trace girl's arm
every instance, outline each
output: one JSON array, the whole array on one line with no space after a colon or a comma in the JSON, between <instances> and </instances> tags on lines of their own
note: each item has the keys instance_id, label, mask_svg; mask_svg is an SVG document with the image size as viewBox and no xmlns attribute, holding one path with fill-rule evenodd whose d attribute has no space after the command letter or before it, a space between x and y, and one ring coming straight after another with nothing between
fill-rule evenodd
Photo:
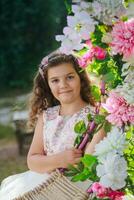
<instances>
[{"instance_id":1,"label":"girl's arm","mask_svg":"<svg viewBox=\"0 0 134 200\"><path fill-rule=\"evenodd\" d=\"M94 133L94 135L91 141L91 142L88 143L85 150L85 154L93 154L95 149L95 145L101 141L106 135L104 131L104 129L99 130L95 135Z\"/></svg>"},{"instance_id":2,"label":"girl's arm","mask_svg":"<svg viewBox=\"0 0 134 200\"><path fill-rule=\"evenodd\" d=\"M68 164L74 164L78 162L79 162L82 152L79 150L74 149L66 150L60 153L53 155L47 156L44 150L45 146L45 144L43 136L43 114L41 114L38 119L32 143L30 147L30 149L28 153L27 160L28 168L33 171L40 173L50 172L56 169L57 168L67 167Z\"/></svg>"}]
</instances>

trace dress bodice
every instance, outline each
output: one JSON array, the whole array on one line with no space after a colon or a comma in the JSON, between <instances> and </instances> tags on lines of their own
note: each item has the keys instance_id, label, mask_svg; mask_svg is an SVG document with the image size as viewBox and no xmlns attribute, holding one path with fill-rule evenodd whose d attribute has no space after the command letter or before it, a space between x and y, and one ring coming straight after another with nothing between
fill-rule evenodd
<instances>
[{"instance_id":1,"label":"dress bodice","mask_svg":"<svg viewBox=\"0 0 134 200\"><path fill-rule=\"evenodd\" d=\"M74 128L75 124L81 120L85 120L84 121L87 127L88 123L88 119L87 116L88 113L94 114L94 107L93 107L90 105L88 105L81 109L79 111L72 115L66 116L61 116L59 113L60 107L59 105L57 106L51 107L44 111L43 120L44 122L43 131L44 149L48 156L49 155L54 154L64 150L67 149L71 148L74 146L74 142L77 135L77 133L75 133Z\"/></svg>"}]
</instances>

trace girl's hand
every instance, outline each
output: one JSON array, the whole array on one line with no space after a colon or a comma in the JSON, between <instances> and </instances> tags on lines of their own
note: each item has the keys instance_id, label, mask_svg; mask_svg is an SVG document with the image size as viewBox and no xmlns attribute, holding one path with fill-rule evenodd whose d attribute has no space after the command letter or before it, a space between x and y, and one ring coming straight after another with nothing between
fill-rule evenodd
<instances>
[{"instance_id":1,"label":"girl's hand","mask_svg":"<svg viewBox=\"0 0 134 200\"><path fill-rule=\"evenodd\" d=\"M59 157L60 167L63 168L67 168L69 164L73 165L79 162L81 157L82 157L82 151L78 149L72 148L73 149L69 149L64 151L60 153L59 152Z\"/></svg>"}]
</instances>

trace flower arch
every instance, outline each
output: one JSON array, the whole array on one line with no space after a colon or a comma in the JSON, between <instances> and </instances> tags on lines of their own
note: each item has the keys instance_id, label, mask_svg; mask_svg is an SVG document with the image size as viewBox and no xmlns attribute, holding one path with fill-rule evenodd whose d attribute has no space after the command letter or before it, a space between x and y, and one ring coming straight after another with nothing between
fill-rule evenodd
<instances>
[{"instance_id":1,"label":"flower arch","mask_svg":"<svg viewBox=\"0 0 134 200\"><path fill-rule=\"evenodd\" d=\"M101 105L99 115L97 112L93 119L99 128L103 126L107 135L95 148L95 152L93 156L85 155L82 159L82 163L76 168L71 168L70 170L74 175L72 179L74 181L84 180L89 179L93 181L93 182L88 191L90 194L91 199L104 199L121 200L134 199L133 192L134 177L133 172L133 163L134 153L133 149L134 135L134 73L134 1L112 0L90 0L86 1L82 0L74 0L71 6L66 3L69 13L67 17L67 25L63 30L63 35L57 35L55 40L61 42L60 51L67 54L73 53L78 58L81 68L85 68L90 74L100 78L100 85L92 85L92 93L96 101ZM80 125L84 127L82 123L76 125L76 128L79 133L78 128ZM102 103L102 97L105 97L105 102Z\"/></svg>"}]
</instances>

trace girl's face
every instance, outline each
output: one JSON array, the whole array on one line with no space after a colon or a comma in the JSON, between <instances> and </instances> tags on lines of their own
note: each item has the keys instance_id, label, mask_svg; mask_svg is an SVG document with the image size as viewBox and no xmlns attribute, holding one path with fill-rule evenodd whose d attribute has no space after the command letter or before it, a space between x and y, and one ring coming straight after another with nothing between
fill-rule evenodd
<instances>
[{"instance_id":1,"label":"girl's face","mask_svg":"<svg viewBox=\"0 0 134 200\"><path fill-rule=\"evenodd\" d=\"M49 69L48 70L48 83L52 93L57 100L62 104L66 104L70 103L75 102L75 100L81 99L80 93L81 85L79 76L73 67L72 64L68 63L64 63L59 65L58 65Z\"/></svg>"}]
</instances>

